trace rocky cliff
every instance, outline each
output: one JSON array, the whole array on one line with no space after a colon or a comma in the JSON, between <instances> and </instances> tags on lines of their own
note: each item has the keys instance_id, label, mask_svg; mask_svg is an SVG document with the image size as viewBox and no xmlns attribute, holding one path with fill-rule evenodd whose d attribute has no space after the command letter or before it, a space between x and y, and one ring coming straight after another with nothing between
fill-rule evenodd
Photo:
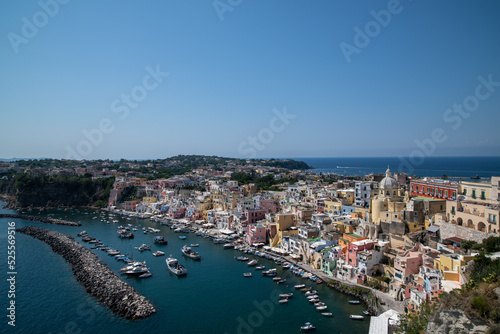
<instances>
[{"instance_id":1,"label":"rocky cliff","mask_svg":"<svg viewBox=\"0 0 500 334\"><path fill-rule=\"evenodd\" d=\"M431 334L475 334L486 333L489 327L488 324L480 319L474 319L466 315L463 310L455 309L444 310L444 309L437 312L434 317L429 322L427 328L426 333Z\"/></svg>"}]
</instances>

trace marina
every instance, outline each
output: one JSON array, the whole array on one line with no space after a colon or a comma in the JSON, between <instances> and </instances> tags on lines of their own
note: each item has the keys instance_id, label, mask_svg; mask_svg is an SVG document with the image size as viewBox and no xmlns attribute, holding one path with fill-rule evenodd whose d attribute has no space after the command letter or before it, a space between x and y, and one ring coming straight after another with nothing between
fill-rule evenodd
<instances>
[{"instance_id":1,"label":"marina","mask_svg":"<svg viewBox=\"0 0 500 334\"><path fill-rule=\"evenodd\" d=\"M103 330L116 331L144 330L167 326L176 332L236 333L239 325L238 317L245 319L255 310L254 300L263 303L267 301L280 305L278 300L287 299L288 303L274 309L272 317L265 318L261 329L268 333L295 332L308 321L314 324L317 332L333 328L352 333L367 333L368 321L350 321L349 314L361 314L365 308L361 305L349 305L348 297L324 286L296 276L291 270L276 264L274 260L233 249L225 250L210 239L194 233L185 233L190 243L196 243L203 255L203 261L193 261L183 258L181 249L186 243L179 239L177 234L167 226L145 219L116 215L117 222L106 223L91 217L96 216L106 221L110 220L107 213L91 210L81 209L67 212L54 210L41 214L54 213L58 218L81 222L83 226L79 228L67 226L51 226L51 228L72 235L77 241L100 257L121 279L131 285L152 302L158 313L139 324L118 320L114 315L87 295L74 279L70 270L65 269L65 263L57 260L51 251L24 236L18 237L28 251L40 254L40 261L32 262L27 253L19 255L22 262L27 265L23 274L33 276L35 270L40 278L47 282L47 287L51 293L36 292L39 300L54 300L47 309L30 317L44 316L47 320L31 332L53 330L55 325L50 323L50 312L65 314L65 310L75 310L83 302L87 310L94 310L94 321L87 323L84 318L76 318L82 333L95 333ZM137 234L134 239L116 238L117 225L126 225L131 223L140 229L150 227L161 230L159 234ZM120 270L126 265L122 260L146 261L150 275L121 274ZM293 287L300 284L304 289L313 288L328 307L328 312L318 312L314 304L308 303L302 291ZM168 269L165 259L170 256L156 257L152 254L158 251L166 252L187 268L188 275L177 276ZM36 309L37 301L20 295L19 300L28 309ZM255 275L256 272L267 271L267 267L271 276L287 280L278 286L269 276ZM195 297L199 305L214 305L209 309L193 309L189 300ZM83 242L81 236L76 236L83 231L92 240L100 240L100 244ZM156 244L152 239L161 234L169 245ZM151 251L140 252L133 248L143 244L150 245ZM51 272L39 271L41 263L51 263ZM30 221L17 220L18 227L38 224ZM123 260L107 254L109 249L123 256ZM66 317L67 321L72 321L78 315L74 312ZM258 260L259 266L247 266L251 260ZM224 291L224 302L213 303L221 298L220 291ZM253 277L245 278L242 273L251 273ZM321 313L334 313L333 317L325 316ZM247 261L234 261L241 256ZM94 245L101 245L96 249L90 249ZM272 296L277 290L276 299ZM194 316L198 321L191 321ZM24 280L21 274L18 279ZM293 295L295 290L299 295Z\"/></svg>"}]
</instances>

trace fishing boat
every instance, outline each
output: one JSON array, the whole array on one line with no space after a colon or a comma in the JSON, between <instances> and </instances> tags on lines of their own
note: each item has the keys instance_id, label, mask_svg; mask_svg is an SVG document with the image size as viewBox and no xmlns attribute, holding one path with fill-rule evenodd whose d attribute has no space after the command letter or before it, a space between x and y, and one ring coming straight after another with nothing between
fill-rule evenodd
<instances>
[{"instance_id":1,"label":"fishing boat","mask_svg":"<svg viewBox=\"0 0 500 334\"><path fill-rule=\"evenodd\" d=\"M360 304L360 301L358 300L349 300L348 303L351 304Z\"/></svg>"},{"instance_id":2,"label":"fishing boat","mask_svg":"<svg viewBox=\"0 0 500 334\"><path fill-rule=\"evenodd\" d=\"M305 284L298 284L300 285L295 285L294 288L297 289L301 289L305 288Z\"/></svg>"},{"instance_id":3,"label":"fishing boat","mask_svg":"<svg viewBox=\"0 0 500 334\"><path fill-rule=\"evenodd\" d=\"M286 282L286 279L281 279L275 283L279 284L282 284Z\"/></svg>"},{"instance_id":4,"label":"fishing boat","mask_svg":"<svg viewBox=\"0 0 500 334\"><path fill-rule=\"evenodd\" d=\"M332 313L328 312L327 312L320 313L324 316L327 317L331 317L332 315Z\"/></svg>"},{"instance_id":5,"label":"fishing boat","mask_svg":"<svg viewBox=\"0 0 500 334\"><path fill-rule=\"evenodd\" d=\"M254 259L250 261L246 264L249 266L254 266L258 264L258 261Z\"/></svg>"},{"instance_id":6,"label":"fishing boat","mask_svg":"<svg viewBox=\"0 0 500 334\"><path fill-rule=\"evenodd\" d=\"M367 310L364 310L363 313L364 315L369 316L370 314L371 313Z\"/></svg>"},{"instance_id":7,"label":"fishing boat","mask_svg":"<svg viewBox=\"0 0 500 334\"><path fill-rule=\"evenodd\" d=\"M121 230L123 231L118 231L118 234L120 238L125 238L132 239L134 238L134 234L130 232L128 232Z\"/></svg>"},{"instance_id":8,"label":"fishing boat","mask_svg":"<svg viewBox=\"0 0 500 334\"><path fill-rule=\"evenodd\" d=\"M162 245L167 245L168 243L168 241L162 236L158 236L154 237L154 243Z\"/></svg>"},{"instance_id":9,"label":"fishing boat","mask_svg":"<svg viewBox=\"0 0 500 334\"><path fill-rule=\"evenodd\" d=\"M243 276L246 277L252 277L252 273L248 272L249 273L244 273Z\"/></svg>"},{"instance_id":10,"label":"fishing boat","mask_svg":"<svg viewBox=\"0 0 500 334\"><path fill-rule=\"evenodd\" d=\"M171 254L170 257L166 259L166 263L169 270L173 273L178 276L186 275L187 274L187 270L184 266L179 264L177 259L173 258Z\"/></svg>"},{"instance_id":11,"label":"fishing boat","mask_svg":"<svg viewBox=\"0 0 500 334\"><path fill-rule=\"evenodd\" d=\"M305 297L310 300L313 299L319 298L319 296L317 295L312 295Z\"/></svg>"},{"instance_id":12,"label":"fishing boat","mask_svg":"<svg viewBox=\"0 0 500 334\"><path fill-rule=\"evenodd\" d=\"M309 299L309 303L315 304L316 303L320 302L320 299L316 298L314 299Z\"/></svg>"},{"instance_id":13,"label":"fishing boat","mask_svg":"<svg viewBox=\"0 0 500 334\"><path fill-rule=\"evenodd\" d=\"M247 257L242 256L238 256L237 258L236 256L236 260L244 262L249 260L249 258Z\"/></svg>"},{"instance_id":14,"label":"fishing boat","mask_svg":"<svg viewBox=\"0 0 500 334\"><path fill-rule=\"evenodd\" d=\"M150 246L149 246L145 244L140 245L142 246L136 247L134 248L142 252L143 251L149 250L149 251L151 250Z\"/></svg>"},{"instance_id":15,"label":"fishing boat","mask_svg":"<svg viewBox=\"0 0 500 334\"><path fill-rule=\"evenodd\" d=\"M313 306L323 306L326 304L323 302L318 302L313 304L315 305Z\"/></svg>"},{"instance_id":16,"label":"fishing boat","mask_svg":"<svg viewBox=\"0 0 500 334\"><path fill-rule=\"evenodd\" d=\"M149 271L146 272L138 276L140 278L147 278L152 276L152 273Z\"/></svg>"},{"instance_id":17,"label":"fishing boat","mask_svg":"<svg viewBox=\"0 0 500 334\"><path fill-rule=\"evenodd\" d=\"M305 296L309 296L312 295L317 294L317 291L315 290L309 290L311 291L307 291L305 294Z\"/></svg>"},{"instance_id":18,"label":"fishing boat","mask_svg":"<svg viewBox=\"0 0 500 334\"><path fill-rule=\"evenodd\" d=\"M273 281L278 281L282 279L281 277L275 277L274 276Z\"/></svg>"},{"instance_id":19,"label":"fishing boat","mask_svg":"<svg viewBox=\"0 0 500 334\"><path fill-rule=\"evenodd\" d=\"M310 331L315 329L315 326L310 323L311 322L306 322L305 325L300 327L301 330L304 331Z\"/></svg>"},{"instance_id":20,"label":"fishing boat","mask_svg":"<svg viewBox=\"0 0 500 334\"><path fill-rule=\"evenodd\" d=\"M223 248L226 249L230 249L234 248L235 245L232 243L227 243L223 245Z\"/></svg>"},{"instance_id":21,"label":"fishing boat","mask_svg":"<svg viewBox=\"0 0 500 334\"><path fill-rule=\"evenodd\" d=\"M308 288L304 288L300 289L300 291L305 292L307 292L311 290L313 288L309 287L306 287Z\"/></svg>"},{"instance_id":22,"label":"fishing boat","mask_svg":"<svg viewBox=\"0 0 500 334\"><path fill-rule=\"evenodd\" d=\"M282 299L280 300L279 301L280 304L288 303L290 301L287 299Z\"/></svg>"},{"instance_id":23,"label":"fishing boat","mask_svg":"<svg viewBox=\"0 0 500 334\"><path fill-rule=\"evenodd\" d=\"M191 246L189 247L199 247L199 244L193 243L189 245Z\"/></svg>"},{"instance_id":24,"label":"fishing boat","mask_svg":"<svg viewBox=\"0 0 500 334\"><path fill-rule=\"evenodd\" d=\"M181 250L184 255L194 260L200 260L201 258L200 254L192 249L186 245L184 245Z\"/></svg>"},{"instance_id":25,"label":"fishing boat","mask_svg":"<svg viewBox=\"0 0 500 334\"><path fill-rule=\"evenodd\" d=\"M78 233L77 232L77 236L83 236L87 234L87 232L86 231L82 231Z\"/></svg>"},{"instance_id":26,"label":"fishing boat","mask_svg":"<svg viewBox=\"0 0 500 334\"><path fill-rule=\"evenodd\" d=\"M359 315L350 315L350 318L354 320L363 320L364 318L363 316Z\"/></svg>"}]
</instances>

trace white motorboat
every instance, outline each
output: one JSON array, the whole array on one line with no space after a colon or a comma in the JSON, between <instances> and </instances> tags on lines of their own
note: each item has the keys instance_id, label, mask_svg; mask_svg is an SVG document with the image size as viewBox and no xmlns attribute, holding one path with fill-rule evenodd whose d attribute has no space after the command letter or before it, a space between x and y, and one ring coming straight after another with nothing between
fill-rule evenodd
<instances>
[{"instance_id":1,"label":"white motorboat","mask_svg":"<svg viewBox=\"0 0 500 334\"><path fill-rule=\"evenodd\" d=\"M156 257L165 255L165 253L161 251L155 251L154 253L153 251L153 256L157 256Z\"/></svg>"},{"instance_id":2,"label":"white motorboat","mask_svg":"<svg viewBox=\"0 0 500 334\"><path fill-rule=\"evenodd\" d=\"M302 325L300 329L303 331L310 331L315 329L315 326L308 322L307 321L303 327Z\"/></svg>"},{"instance_id":3,"label":"white motorboat","mask_svg":"<svg viewBox=\"0 0 500 334\"><path fill-rule=\"evenodd\" d=\"M254 259L250 261L246 264L249 266L254 266L258 264L258 261Z\"/></svg>"},{"instance_id":4,"label":"white motorboat","mask_svg":"<svg viewBox=\"0 0 500 334\"><path fill-rule=\"evenodd\" d=\"M359 315L350 315L350 318L354 320L363 320L364 318L363 316Z\"/></svg>"},{"instance_id":5,"label":"white motorboat","mask_svg":"<svg viewBox=\"0 0 500 334\"><path fill-rule=\"evenodd\" d=\"M194 260L200 260L201 258L200 254L197 252L191 249L191 247L189 247L186 245L184 245L181 250L184 255Z\"/></svg>"},{"instance_id":6,"label":"white motorboat","mask_svg":"<svg viewBox=\"0 0 500 334\"><path fill-rule=\"evenodd\" d=\"M173 273L178 276L186 275L187 274L187 270L184 266L179 264L177 259L173 258L171 254L170 257L166 259L166 263L169 270Z\"/></svg>"}]
</instances>

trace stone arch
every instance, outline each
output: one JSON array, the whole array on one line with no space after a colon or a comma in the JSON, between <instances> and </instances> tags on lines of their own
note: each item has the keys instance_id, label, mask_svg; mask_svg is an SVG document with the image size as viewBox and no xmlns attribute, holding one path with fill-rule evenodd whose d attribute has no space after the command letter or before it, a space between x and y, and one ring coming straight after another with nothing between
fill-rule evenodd
<instances>
[{"instance_id":1,"label":"stone arch","mask_svg":"<svg viewBox=\"0 0 500 334\"><path fill-rule=\"evenodd\" d=\"M475 229L475 227L473 221L470 219L468 219L467 222L467 227Z\"/></svg>"},{"instance_id":2,"label":"stone arch","mask_svg":"<svg viewBox=\"0 0 500 334\"><path fill-rule=\"evenodd\" d=\"M459 226L463 226L463 219L460 217L457 218L457 223Z\"/></svg>"},{"instance_id":3,"label":"stone arch","mask_svg":"<svg viewBox=\"0 0 500 334\"><path fill-rule=\"evenodd\" d=\"M477 230L482 232L486 232L486 226L481 220L477 225Z\"/></svg>"}]
</instances>

